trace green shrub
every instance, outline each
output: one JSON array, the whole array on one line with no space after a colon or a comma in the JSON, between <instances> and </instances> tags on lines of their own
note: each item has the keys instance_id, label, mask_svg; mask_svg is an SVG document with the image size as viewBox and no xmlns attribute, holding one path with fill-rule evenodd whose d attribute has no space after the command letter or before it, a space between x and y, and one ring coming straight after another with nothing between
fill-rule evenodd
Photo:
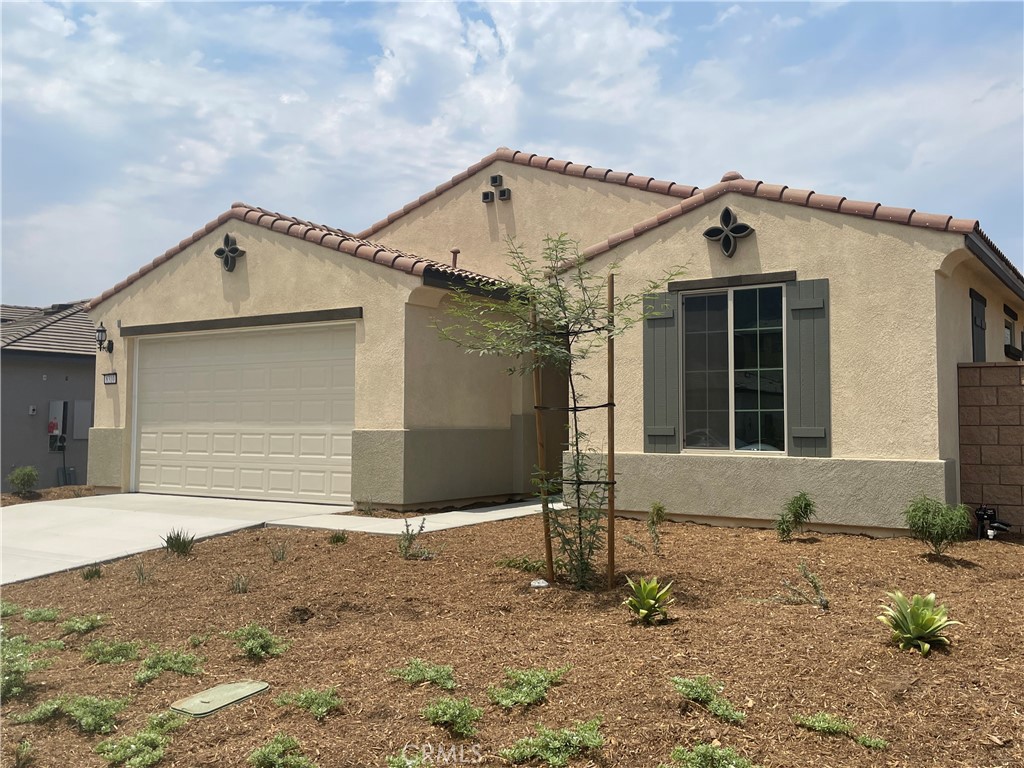
<instances>
[{"instance_id":1,"label":"green shrub","mask_svg":"<svg viewBox=\"0 0 1024 768\"><path fill-rule=\"evenodd\" d=\"M343 702L337 695L335 687L331 687L321 691L313 689L306 689L297 694L285 694L279 697L274 702L280 706L293 705L306 710L315 717L318 721L322 721L332 710L340 708Z\"/></svg>"},{"instance_id":2,"label":"green shrub","mask_svg":"<svg viewBox=\"0 0 1024 768\"><path fill-rule=\"evenodd\" d=\"M422 752L415 752L410 755L404 752L386 757L386 768L425 768L428 764Z\"/></svg>"},{"instance_id":3,"label":"green shrub","mask_svg":"<svg viewBox=\"0 0 1024 768\"><path fill-rule=\"evenodd\" d=\"M111 733L116 727L115 716L128 705L129 699L102 699L92 696L62 697L43 702L25 714L11 718L16 723L35 723L44 722L62 714L75 723L83 733Z\"/></svg>"},{"instance_id":4,"label":"green shrub","mask_svg":"<svg viewBox=\"0 0 1024 768\"><path fill-rule=\"evenodd\" d=\"M249 579L246 575L237 574L232 579L230 589L233 594L244 594L248 592L249 586Z\"/></svg>"},{"instance_id":5,"label":"green shrub","mask_svg":"<svg viewBox=\"0 0 1024 768\"><path fill-rule=\"evenodd\" d=\"M0 599L0 617L5 618L19 614L22 610L20 606L12 602Z\"/></svg>"},{"instance_id":6,"label":"green shrub","mask_svg":"<svg viewBox=\"0 0 1024 768\"><path fill-rule=\"evenodd\" d=\"M105 622L104 617L98 614L94 614L80 617L72 617L60 624L64 635L73 634L83 635L88 633L103 626Z\"/></svg>"},{"instance_id":7,"label":"green shrub","mask_svg":"<svg viewBox=\"0 0 1024 768\"><path fill-rule=\"evenodd\" d=\"M440 697L428 703L421 711L421 716L432 724L446 728L452 735L466 737L476 734L475 723L483 716L483 710L473 706L469 698L457 699L450 697Z\"/></svg>"},{"instance_id":8,"label":"green shrub","mask_svg":"<svg viewBox=\"0 0 1024 768\"><path fill-rule=\"evenodd\" d=\"M185 676L193 676L202 674L201 664L203 660L198 656L180 651L161 651L154 647L142 662L134 678L138 684L144 685L154 680L167 671L172 671Z\"/></svg>"},{"instance_id":9,"label":"green shrub","mask_svg":"<svg viewBox=\"0 0 1024 768\"><path fill-rule=\"evenodd\" d=\"M127 768L148 768L158 763L163 756L168 741L167 734L183 726L188 719L171 711L167 711L148 718L147 726L141 731L115 740L111 739L103 741L94 750L111 765L123 765Z\"/></svg>"},{"instance_id":10,"label":"green shrub","mask_svg":"<svg viewBox=\"0 0 1024 768\"><path fill-rule=\"evenodd\" d=\"M96 580L102 577L102 570L100 564L94 564L83 569L81 573L83 580L89 581Z\"/></svg>"},{"instance_id":11,"label":"green shrub","mask_svg":"<svg viewBox=\"0 0 1024 768\"><path fill-rule=\"evenodd\" d=\"M807 593L786 580L781 583L788 589L789 593L781 599L790 604L805 602L817 607L824 611L829 610L830 604L818 576L810 571L805 563L801 562L798 566L799 573L813 590L813 595Z\"/></svg>"},{"instance_id":12,"label":"green shrub","mask_svg":"<svg viewBox=\"0 0 1024 768\"><path fill-rule=\"evenodd\" d=\"M36 609L25 609L21 615L27 622L52 622L56 621L60 614L59 609L47 608L40 608Z\"/></svg>"},{"instance_id":13,"label":"green shrub","mask_svg":"<svg viewBox=\"0 0 1024 768\"><path fill-rule=\"evenodd\" d=\"M193 634L188 639L188 643L190 647L197 648L205 644L210 638L212 633L205 633L203 634Z\"/></svg>"},{"instance_id":14,"label":"green shrub","mask_svg":"<svg viewBox=\"0 0 1024 768\"><path fill-rule=\"evenodd\" d=\"M567 665L558 669L552 670L541 668L519 670L505 669L505 676L508 684L503 687L488 687L488 696L496 704L509 709L518 705L529 706L544 701L550 687L559 683L571 667Z\"/></svg>"},{"instance_id":15,"label":"green shrub","mask_svg":"<svg viewBox=\"0 0 1024 768\"><path fill-rule=\"evenodd\" d=\"M627 576L627 582L632 593L623 603L640 623L647 625L656 623L667 618L667 607L676 601L671 596L672 582L664 586L660 585L657 578L646 580L641 577L638 583L634 583Z\"/></svg>"},{"instance_id":16,"label":"green shrub","mask_svg":"<svg viewBox=\"0 0 1024 768\"><path fill-rule=\"evenodd\" d=\"M794 532L803 532L805 526L816 513L816 505L806 492L801 491L786 503L776 520L775 527L780 541L790 541Z\"/></svg>"},{"instance_id":17,"label":"green shrub","mask_svg":"<svg viewBox=\"0 0 1024 768\"><path fill-rule=\"evenodd\" d=\"M660 528L667 518L667 513L664 504L660 502L654 502L648 515L647 522L647 530L652 543L653 551L656 555L660 553L661 539Z\"/></svg>"},{"instance_id":18,"label":"green shrub","mask_svg":"<svg viewBox=\"0 0 1024 768\"><path fill-rule=\"evenodd\" d=\"M905 520L913 538L920 540L930 545L935 555L940 555L953 544L966 538L971 531L970 512L967 506L963 504L953 507L925 496L921 496L914 500L904 512Z\"/></svg>"},{"instance_id":19,"label":"green shrub","mask_svg":"<svg viewBox=\"0 0 1024 768\"><path fill-rule=\"evenodd\" d=\"M408 560L428 560L433 559L434 553L418 544L417 539L425 530L426 517L422 518L418 529L413 530L410 525L407 518L404 522L404 532L398 536L398 550L402 558Z\"/></svg>"},{"instance_id":20,"label":"green shrub","mask_svg":"<svg viewBox=\"0 0 1024 768\"><path fill-rule=\"evenodd\" d=\"M800 715L794 716L794 722L800 726L818 733L830 735L850 735L856 726L852 722L823 711L810 716L804 716Z\"/></svg>"},{"instance_id":21,"label":"green shrub","mask_svg":"<svg viewBox=\"0 0 1024 768\"><path fill-rule=\"evenodd\" d=\"M391 674L410 684L432 683L445 690L454 690L456 686L452 667L445 665L434 665L417 658L409 660L404 667L390 670Z\"/></svg>"},{"instance_id":22,"label":"green shrub","mask_svg":"<svg viewBox=\"0 0 1024 768\"><path fill-rule=\"evenodd\" d=\"M711 714L727 722L740 724L745 721L746 715L737 709L726 699L719 694L725 689L723 685L715 681L708 676L699 676L695 678L672 677L671 681L677 691L688 700L702 706Z\"/></svg>"},{"instance_id":23,"label":"green shrub","mask_svg":"<svg viewBox=\"0 0 1024 768\"><path fill-rule=\"evenodd\" d=\"M34 643L25 636L20 635L8 638L0 636L0 699L6 700L22 695L27 688L27 677L31 672L48 667L52 662L45 659L33 658L41 651L54 648L63 648L62 641L50 641Z\"/></svg>"},{"instance_id":24,"label":"green shrub","mask_svg":"<svg viewBox=\"0 0 1024 768\"><path fill-rule=\"evenodd\" d=\"M183 529L172 529L166 536L162 537L164 543L164 547L167 552L175 554L181 557L186 557L191 554L195 543L195 535L189 533Z\"/></svg>"},{"instance_id":25,"label":"green shrub","mask_svg":"<svg viewBox=\"0 0 1024 768\"><path fill-rule=\"evenodd\" d=\"M698 744L691 748L679 747L674 749L671 755L671 766L663 765L659 768L757 768L754 763L739 754L732 749L708 744Z\"/></svg>"},{"instance_id":26,"label":"green shrub","mask_svg":"<svg viewBox=\"0 0 1024 768\"><path fill-rule=\"evenodd\" d=\"M35 488L39 480L39 472L34 466L21 466L13 469L8 475L6 479L8 483L12 488L15 494L23 497L28 496Z\"/></svg>"},{"instance_id":27,"label":"green shrub","mask_svg":"<svg viewBox=\"0 0 1024 768\"><path fill-rule=\"evenodd\" d=\"M545 561L532 559L524 555L517 557L512 557L499 559L496 564L500 566L515 569L527 573L538 573L545 569Z\"/></svg>"},{"instance_id":28,"label":"green shrub","mask_svg":"<svg viewBox=\"0 0 1024 768\"><path fill-rule=\"evenodd\" d=\"M282 562L286 560L287 554L287 545L283 542L276 542L272 544L267 544L274 562Z\"/></svg>"},{"instance_id":29,"label":"green shrub","mask_svg":"<svg viewBox=\"0 0 1024 768\"><path fill-rule=\"evenodd\" d=\"M247 762L256 768L316 768L316 764L311 761L302 754L298 740L279 732L268 744L253 751L247 758Z\"/></svg>"},{"instance_id":30,"label":"green shrub","mask_svg":"<svg viewBox=\"0 0 1024 768\"><path fill-rule=\"evenodd\" d=\"M95 640L87 645L83 650L83 655L86 660L99 664L107 664L124 663L138 658L140 644L136 642L131 642Z\"/></svg>"},{"instance_id":31,"label":"green shrub","mask_svg":"<svg viewBox=\"0 0 1024 768\"><path fill-rule=\"evenodd\" d=\"M948 646L951 641L941 633L947 627L962 623L948 619L946 606L935 606L936 595L932 593L924 597L915 594L909 602L901 592L897 591L886 595L893 601L894 606L881 606L883 613L876 618L892 631L892 640L900 645L901 650L916 648L926 657L930 651L932 645Z\"/></svg>"},{"instance_id":32,"label":"green shrub","mask_svg":"<svg viewBox=\"0 0 1024 768\"><path fill-rule=\"evenodd\" d=\"M151 579L151 573L147 570L143 561L139 560L134 564L134 573L138 584L141 585L148 583Z\"/></svg>"},{"instance_id":33,"label":"green shrub","mask_svg":"<svg viewBox=\"0 0 1024 768\"><path fill-rule=\"evenodd\" d=\"M261 661L271 657L281 656L292 644L274 636L267 628L252 623L226 634L234 640L237 646L247 658L253 661Z\"/></svg>"},{"instance_id":34,"label":"green shrub","mask_svg":"<svg viewBox=\"0 0 1024 768\"><path fill-rule=\"evenodd\" d=\"M499 751L500 756L513 763L521 763L539 759L552 767L565 766L570 759L589 751L599 749L603 744L603 738L600 733L601 718L597 717L585 723L576 723L575 727L553 730L540 725L536 727L537 735L520 739L510 748Z\"/></svg>"},{"instance_id":35,"label":"green shrub","mask_svg":"<svg viewBox=\"0 0 1024 768\"><path fill-rule=\"evenodd\" d=\"M30 740L22 738L16 745L14 749L14 768L26 768L32 763L34 758L32 753L33 748Z\"/></svg>"},{"instance_id":36,"label":"green shrub","mask_svg":"<svg viewBox=\"0 0 1024 768\"><path fill-rule=\"evenodd\" d=\"M328 538L328 542L333 545L344 544L348 543L348 533L345 531L333 531Z\"/></svg>"},{"instance_id":37,"label":"green shrub","mask_svg":"<svg viewBox=\"0 0 1024 768\"><path fill-rule=\"evenodd\" d=\"M875 737L868 735L859 735L854 738L856 743L867 748L881 751L887 749L889 745L887 741L881 738Z\"/></svg>"}]
</instances>

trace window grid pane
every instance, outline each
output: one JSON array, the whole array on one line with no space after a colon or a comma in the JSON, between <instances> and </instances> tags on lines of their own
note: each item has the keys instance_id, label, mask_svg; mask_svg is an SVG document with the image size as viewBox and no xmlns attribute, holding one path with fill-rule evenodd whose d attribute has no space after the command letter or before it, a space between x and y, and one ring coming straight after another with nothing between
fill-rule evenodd
<instances>
[{"instance_id":1,"label":"window grid pane","mask_svg":"<svg viewBox=\"0 0 1024 768\"><path fill-rule=\"evenodd\" d=\"M684 363L683 380L684 390L685 446L689 448L729 448L729 362L730 358L729 337L728 294L722 293L687 298L684 302Z\"/></svg>"},{"instance_id":2,"label":"window grid pane","mask_svg":"<svg viewBox=\"0 0 1024 768\"><path fill-rule=\"evenodd\" d=\"M733 292L734 426L734 450L785 450L783 357L782 350L782 287L737 290Z\"/></svg>"}]
</instances>

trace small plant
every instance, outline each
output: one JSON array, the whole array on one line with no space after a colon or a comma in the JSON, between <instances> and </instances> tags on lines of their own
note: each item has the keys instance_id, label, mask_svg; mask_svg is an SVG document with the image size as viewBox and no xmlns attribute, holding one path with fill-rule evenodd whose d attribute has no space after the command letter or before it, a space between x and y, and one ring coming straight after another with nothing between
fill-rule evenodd
<instances>
[{"instance_id":1,"label":"small plant","mask_svg":"<svg viewBox=\"0 0 1024 768\"><path fill-rule=\"evenodd\" d=\"M805 526L816 513L816 505L806 492L802 491L787 502L776 520L775 527L780 541L790 541L794 532L803 532Z\"/></svg>"},{"instance_id":2,"label":"small plant","mask_svg":"<svg viewBox=\"0 0 1024 768\"><path fill-rule=\"evenodd\" d=\"M249 586L249 579L246 575L237 574L232 579L230 589L233 594L244 594L248 592Z\"/></svg>"},{"instance_id":3,"label":"small plant","mask_svg":"<svg viewBox=\"0 0 1024 768\"><path fill-rule=\"evenodd\" d=\"M167 553L175 554L181 557L186 557L191 554L195 543L195 535L189 533L183 529L172 529L166 536L162 537L164 544L164 548Z\"/></svg>"},{"instance_id":4,"label":"small plant","mask_svg":"<svg viewBox=\"0 0 1024 768\"><path fill-rule=\"evenodd\" d=\"M13 469L8 475L6 479L8 483L12 488L15 494L24 498L33 492L39 480L39 472L34 466L21 466Z\"/></svg>"},{"instance_id":5,"label":"small plant","mask_svg":"<svg viewBox=\"0 0 1024 768\"><path fill-rule=\"evenodd\" d=\"M653 551L655 555L660 554L661 538L660 528L667 518L667 513L664 504L660 502L654 502L648 515L647 522L647 530L652 543Z\"/></svg>"},{"instance_id":6,"label":"small plant","mask_svg":"<svg viewBox=\"0 0 1024 768\"><path fill-rule=\"evenodd\" d=\"M429 560L434 557L434 553L427 549L420 546L417 542L417 537L424 532L425 528L426 519L422 518L418 529L415 530L410 526L408 518L404 522L404 532L398 537L398 550L402 558L408 560Z\"/></svg>"},{"instance_id":7,"label":"small plant","mask_svg":"<svg viewBox=\"0 0 1024 768\"><path fill-rule=\"evenodd\" d=\"M44 722L62 714L74 722L83 733L111 733L116 727L115 716L128 705L129 699L102 699L92 696L61 697L43 702L25 714L11 718L16 723L35 723Z\"/></svg>"},{"instance_id":8,"label":"small plant","mask_svg":"<svg viewBox=\"0 0 1024 768\"><path fill-rule=\"evenodd\" d=\"M624 534L623 539L626 544L642 553L647 554L647 549L646 545L635 537L629 534Z\"/></svg>"},{"instance_id":9,"label":"small plant","mask_svg":"<svg viewBox=\"0 0 1024 768\"><path fill-rule=\"evenodd\" d=\"M454 690L456 686L452 666L430 664L418 658L409 660L404 667L389 670L391 674L408 683L413 684L432 683L445 690Z\"/></svg>"},{"instance_id":10,"label":"small plant","mask_svg":"<svg viewBox=\"0 0 1024 768\"><path fill-rule=\"evenodd\" d=\"M20 606L12 602L0 599L0 617L7 618L18 614L23 610Z\"/></svg>"},{"instance_id":11,"label":"small plant","mask_svg":"<svg viewBox=\"0 0 1024 768\"><path fill-rule=\"evenodd\" d=\"M551 686L558 684L571 667L567 665L558 669L550 670L543 668L520 670L506 669L505 674L507 685L503 687L488 687L488 696L495 703L503 707L510 709L518 705L529 706L544 701Z\"/></svg>"},{"instance_id":12,"label":"small plant","mask_svg":"<svg viewBox=\"0 0 1024 768\"><path fill-rule=\"evenodd\" d=\"M850 735L855 727L855 723L823 711L809 716L796 715L793 721L798 725L814 732L830 735Z\"/></svg>"},{"instance_id":13,"label":"small plant","mask_svg":"<svg viewBox=\"0 0 1024 768\"><path fill-rule=\"evenodd\" d=\"M33 657L44 650L63 647L62 641L47 641L33 644L26 636L20 635L8 638L0 636L0 699L5 701L23 694L28 687L27 678L31 672L48 667L52 663L48 660Z\"/></svg>"},{"instance_id":14,"label":"small plant","mask_svg":"<svg viewBox=\"0 0 1024 768\"><path fill-rule=\"evenodd\" d=\"M97 614L78 617L73 617L61 623L62 631L64 635L73 634L83 635L88 633L103 626L105 622L104 616Z\"/></svg>"},{"instance_id":15,"label":"small plant","mask_svg":"<svg viewBox=\"0 0 1024 768\"><path fill-rule=\"evenodd\" d=\"M641 577L638 583L634 583L627 576L627 583L632 592L623 603L641 624L649 625L654 624L667 618L667 607L676 601L671 596L672 582L664 586L660 585L657 578L646 580Z\"/></svg>"},{"instance_id":16,"label":"small plant","mask_svg":"<svg viewBox=\"0 0 1024 768\"><path fill-rule=\"evenodd\" d=\"M286 560L287 554L287 546L285 542L275 542L275 543L267 545L271 553L274 562L282 562Z\"/></svg>"},{"instance_id":17,"label":"small plant","mask_svg":"<svg viewBox=\"0 0 1024 768\"><path fill-rule=\"evenodd\" d=\"M483 710L473 706L469 698L457 699L450 697L440 697L428 703L421 712L421 716L432 724L446 728L452 735L466 737L476 734L475 723L483 716Z\"/></svg>"},{"instance_id":18,"label":"small plant","mask_svg":"<svg viewBox=\"0 0 1024 768\"><path fill-rule=\"evenodd\" d=\"M404 751L386 758L386 768L426 768L428 764L422 752L415 752L410 755Z\"/></svg>"},{"instance_id":19,"label":"small plant","mask_svg":"<svg viewBox=\"0 0 1024 768\"><path fill-rule=\"evenodd\" d=\"M31 742L27 739L21 739L14 748L14 768L26 768L32 763L33 759L32 751L33 751Z\"/></svg>"},{"instance_id":20,"label":"small plant","mask_svg":"<svg viewBox=\"0 0 1024 768\"><path fill-rule=\"evenodd\" d=\"M167 734L182 727L186 722L187 718L170 711L166 711L149 717L145 728L137 733L117 739L109 739L102 742L94 750L111 765L123 765L127 768L148 768L156 764L162 759L168 740Z\"/></svg>"},{"instance_id":21,"label":"small plant","mask_svg":"<svg viewBox=\"0 0 1024 768\"><path fill-rule=\"evenodd\" d=\"M91 581L96 580L102 577L102 570L100 564L94 564L87 567L82 570L82 578L86 581Z\"/></svg>"},{"instance_id":22,"label":"small plant","mask_svg":"<svg viewBox=\"0 0 1024 768\"><path fill-rule=\"evenodd\" d=\"M336 689L332 687L321 691L313 689L306 689L297 694L285 694L275 699L275 703L281 706L293 705L306 710L315 717L318 721L322 721L331 711L340 708L343 702L336 694Z\"/></svg>"},{"instance_id":23,"label":"small plant","mask_svg":"<svg viewBox=\"0 0 1024 768\"><path fill-rule=\"evenodd\" d=\"M828 611L830 606L829 601L823 590L819 577L810 571L805 563L801 562L798 566L798 570L803 579L809 584L813 591L813 596L786 580L781 583L790 593L782 598L785 602L794 603L807 603L817 607L823 611Z\"/></svg>"},{"instance_id":24,"label":"small plant","mask_svg":"<svg viewBox=\"0 0 1024 768\"><path fill-rule=\"evenodd\" d=\"M206 633L202 634L193 634L188 639L189 646L193 648L197 648L204 645L208 641L212 634L213 633Z\"/></svg>"},{"instance_id":25,"label":"small plant","mask_svg":"<svg viewBox=\"0 0 1024 768\"><path fill-rule=\"evenodd\" d=\"M513 763L521 763L533 760L540 760L554 767L565 766L570 759L589 751L599 749L603 744L603 738L600 733L601 717L582 723L576 723L575 727L553 730L540 725L536 727L537 735L523 738L518 741L510 748L501 750L500 756Z\"/></svg>"},{"instance_id":26,"label":"small plant","mask_svg":"<svg viewBox=\"0 0 1024 768\"><path fill-rule=\"evenodd\" d=\"M40 608L36 609L25 609L21 615L27 622L55 622L59 617L60 613L58 609L48 608Z\"/></svg>"},{"instance_id":27,"label":"small plant","mask_svg":"<svg viewBox=\"0 0 1024 768\"><path fill-rule=\"evenodd\" d=\"M932 645L949 646L951 641L941 633L948 627L962 623L948 619L946 606L935 606L936 595L932 593L924 597L915 594L909 601L901 592L885 593L893 602L894 606L881 606L883 613L876 618L891 630L893 642L897 642L902 650L917 648L923 656L927 656Z\"/></svg>"},{"instance_id":28,"label":"small plant","mask_svg":"<svg viewBox=\"0 0 1024 768\"><path fill-rule=\"evenodd\" d=\"M134 678L136 683L144 685L154 680L166 671L172 671L185 676L193 676L202 674L201 664L203 660L196 655L178 651L161 651L153 646L148 656L143 660Z\"/></svg>"},{"instance_id":29,"label":"small plant","mask_svg":"<svg viewBox=\"0 0 1024 768\"><path fill-rule=\"evenodd\" d=\"M333 531L328 538L328 542L333 545L346 544L348 541L348 533L345 531Z\"/></svg>"},{"instance_id":30,"label":"small plant","mask_svg":"<svg viewBox=\"0 0 1024 768\"><path fill-rule=\"evenodd\" d=\"M936 556L940 556L953 544L966 538L971 529L969 508L963 504L953 507L925 496L921 496L914 500L903 513L912 537L928 544Z\"/></svg>"},{"instance_id":31,"label":"small plant","mask_svg":"<svg viewBox=\"0 0 1024 768\"><path fill-rule=\"evenodd\" d=\"M545 568L545 564L544 560L536 559L532 559L524 555L524 556L504 558L498 560L496 564L500 566L515 569L527 573L539 573Z\"/></svg>"},{"instance_id":32,"label":"small plant","mask_svg":"<svg viewBox=\"0 0 1024 768\"><path fill-rule=\"evenodd\" d=\"M664 765L659 768L756 768L755 764L732 749L709 744L698 744L691 748L676 747L671 754L671 766Z\"/></svg>"},{"instance_id":33,"label":"small plant","mask_svg":"<svg viewBox=\"0 0 1024 768\"><path fill-rule=\"evenodd\" d=\"M147 570L143 561L141 560L137 560L134 566L134 573L136 578L137 584L142 585L148 583L151 579L151 573Z\"/></svg>"},{"instance_id":34,"label":"small plant","mask_svg":"<svg viewBox=\"0 0 1024 768\"><path fill-rule=\"evenodd\" d=\"M253 661L261 661L267 658L280 656L290 647L289 643L275 636L267 629L255 623L252 623L226 634L234 640L236 644L246 657Z\"/></svg>"},{"instance_id":35,"label":"small plant","mask_svg":"<svg viewBox=\"0 0 1024 768\"><path fill-rule=\"evenodd\" d=\"M671 680L677 692L689 701L699 704L711 714L729 723L740 724L745 721L746 715L734 707L728 700L721 696L724 686L707 676L699 676L695 678L672 677Z\"/></svg>"},{"instance_id":36,"label":"small plant","mask_svg":"<svg viewBox=\"0 0 1024 768\"><path fill-rule=\"evenodd\" d=\"M311 761L302 754L299 743L295 738L279 732L269 743L251 752L246 761L255 768L316 768L316 764Z\"/></svg>"},{"instance_id":37,"label":"small plant","mask_svg":"<svg viewBox=\"0 0 1024 768\"><path fill-rule=\"evenodd\" d=\"M83 651L83 655L86 660L99 664L110 664L123 663L137 659L140 645L136 642L130 642L95 640L87 645Z\"/></svg>"},{"instance_id":38,"label":"small plant","mask_svg":"<svg viewBox=\"0 0 1024 768\"><path fill-rule=\"evenodd\" d=\"M871 749L880 751L888 748L889 744L885 739L868 735L859 735L855 737L854 741L861 746Z\"/></svg>"}]
</instances>

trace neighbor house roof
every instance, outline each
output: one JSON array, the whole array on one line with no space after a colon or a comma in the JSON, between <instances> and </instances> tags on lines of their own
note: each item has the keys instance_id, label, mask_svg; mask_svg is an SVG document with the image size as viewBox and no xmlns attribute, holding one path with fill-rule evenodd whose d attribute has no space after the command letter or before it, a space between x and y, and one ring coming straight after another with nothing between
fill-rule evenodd
<instances>
[{"instance_id":1,"label":"neighbor house roof","mask_svg":"<svg viewBox=\"0 0 1024 768\"><path fill-rule=\"evenodd\" d=\"M582 254L590 258L730 192L810 208L851 215L863 218L966 235L975 234L1010 271L1019 281L1024 282L1021 272L984 232L976 219L958 218L945 214L930 214L913 209L888 206L875 202L851 200L842 196L819 194L813 191L746 179L736 171L727 172L718 183L705 189L628 172L616 171L501 147L465 170L359 233L357 237L370 237L424 204L464 181L495 162L504 161L564 175L621 185L682 199L656 215L648 218L585 249Z\"/></svg>"},{"instance_id":2,"label":"neighbor house roof","mask_svg":"<svg viewBox=\"0 0 1024 768\"><path fill-rule=\"evenodd\" d=\"M0 324L9 324L18 321L25 317L42 311L41 307L2 304L0 307Z\"/></svg>"},{"instance_id":3,"label":"neighbor house roof","mask_svg":"<svg viewBox=\"0 0 1024 768\"><path fill-rule=\"evenodd\" d=\"M19 317L12 322L4 322L0 329L3 351L37 352L94 356L96 352L95 330L85 311L87 304L83 301L64 304L56 304L48 308L40 309L3 305L3 318ZM21 312L30 308L32 312Z\"/></svg>"},{"instance_id":4,"label":"neighbor house roof","mask_svg":"<svg viewBox=\"0 0 1024 768\"><path fill-rule=\"evenodd\" d=\"M246 222L358 258L402 271L415 276L435 278L444 281L459 283L470 282L497 285L499 281L483 275L417 256L362 239L346 231L296 218L236 201L230 209L128 277L89 302L88 307L93 308L137 281L228 221L235 220Z\"/></svg>"}]
</instances>

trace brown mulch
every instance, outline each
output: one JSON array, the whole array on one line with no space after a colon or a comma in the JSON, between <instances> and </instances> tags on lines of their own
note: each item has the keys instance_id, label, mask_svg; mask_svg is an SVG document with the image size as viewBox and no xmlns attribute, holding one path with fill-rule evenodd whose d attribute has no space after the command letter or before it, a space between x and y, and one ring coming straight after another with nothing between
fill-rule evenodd
<instances>
[{"instance_id":1,"label":"brown mulch","mask_svg":"<svg viewBox=\"0 0 1024 768\"><path fill-rule=\"evenodd\" d=\"M93 487L89 485L69 485L35 490L24 496L12 493L0 493L0 506L4 507L28 502L57 500L87 496L92 496L95 492Z\"/></svg>"},{"instance_id":2,"label":"brown mulch","mask_svg":"<svg viewBox=\"0 0 1024 768\"><path fill-rule=\"evenodd\" d=\"M393 537L350 534L348 544L330 545L324 531L277 529L245 531L200 542L188 560L153 552L104 565L102 579L87 582L75 571L4 588L4 599L29 607L60 607L63 616L103 613L109 624L85 637L70 636L51 668L32 673L33 690L2 707L5 765L17 740L30 739L39 766L103 766L93 749L103 737L82 735L64 722L14 726L9 717L59 694L131 697L131 706L119 715L119 734L132 733L175 700L224 682L253 678L269 681L271 691L184 726L173 737L161 767L244 766L249 753L280 731L292 735L322 768L378 766L406 744L463 745L468 760L479 743L486 765L505 765L496 754L541 724L556 728L601 715L605 747L571 765L646 768L665 762L674 746L715 740L768 767L865 768L876 766L1006 768L1024 763L1024 632L1019 613L1024 592L1024 547L1010 540L966 542L941 561L924 557L922 544L910 540L815 534L784 545L771 531L667 524L660 557L623 544L624 534L649 543L642 523L620 521L619 563L623 576L654 575L673 580L678 601L667 625L648 628L633 625L621 604L623 589L587 593L561 588L530 590L531 575L495 565L496 558L537 554L540 521L535 517L423 535L422 542L440 553L434 561L402 561ZM893 647L876 617L886 590L935 593L963 625L952 628L953 648L925 657ZM478 736L458 741L419 718L419 710L441 690L407 685L387 673L413 656L454 667L462 695L485 709ZM132 681L138 663L100 666L84 663L79 650L93 638L138 640L170 649L189 649L189 636L206 633L204 675L195 679L167 673L143 688ZM507 712L488 702L487 687L501 682L505 667L573 667L544 705ZM749 716L744 726L725 725L697 706L684 707L667 678L708 674L725 684L725 695ZM293 644L283 656L258 665L243 659L223 632L257 621ZM886 752L868 751L848 738L822 736L794 726L792 717L822 710L853 720L858 730L890 741ZM832 610L771 601L802 560L822 579ZM320 724L302 710L276 706L273 700L282 693L335 685L346 704ZM38 639L58 637L59 626L5 618L6 632ZM248 594L232 594L229 585L236 573L250 578ZM286 544L287 560L275 563L269 547ZM153 575L149 584L137 584L136 564Z\"/></svg>"}]
</instances>

